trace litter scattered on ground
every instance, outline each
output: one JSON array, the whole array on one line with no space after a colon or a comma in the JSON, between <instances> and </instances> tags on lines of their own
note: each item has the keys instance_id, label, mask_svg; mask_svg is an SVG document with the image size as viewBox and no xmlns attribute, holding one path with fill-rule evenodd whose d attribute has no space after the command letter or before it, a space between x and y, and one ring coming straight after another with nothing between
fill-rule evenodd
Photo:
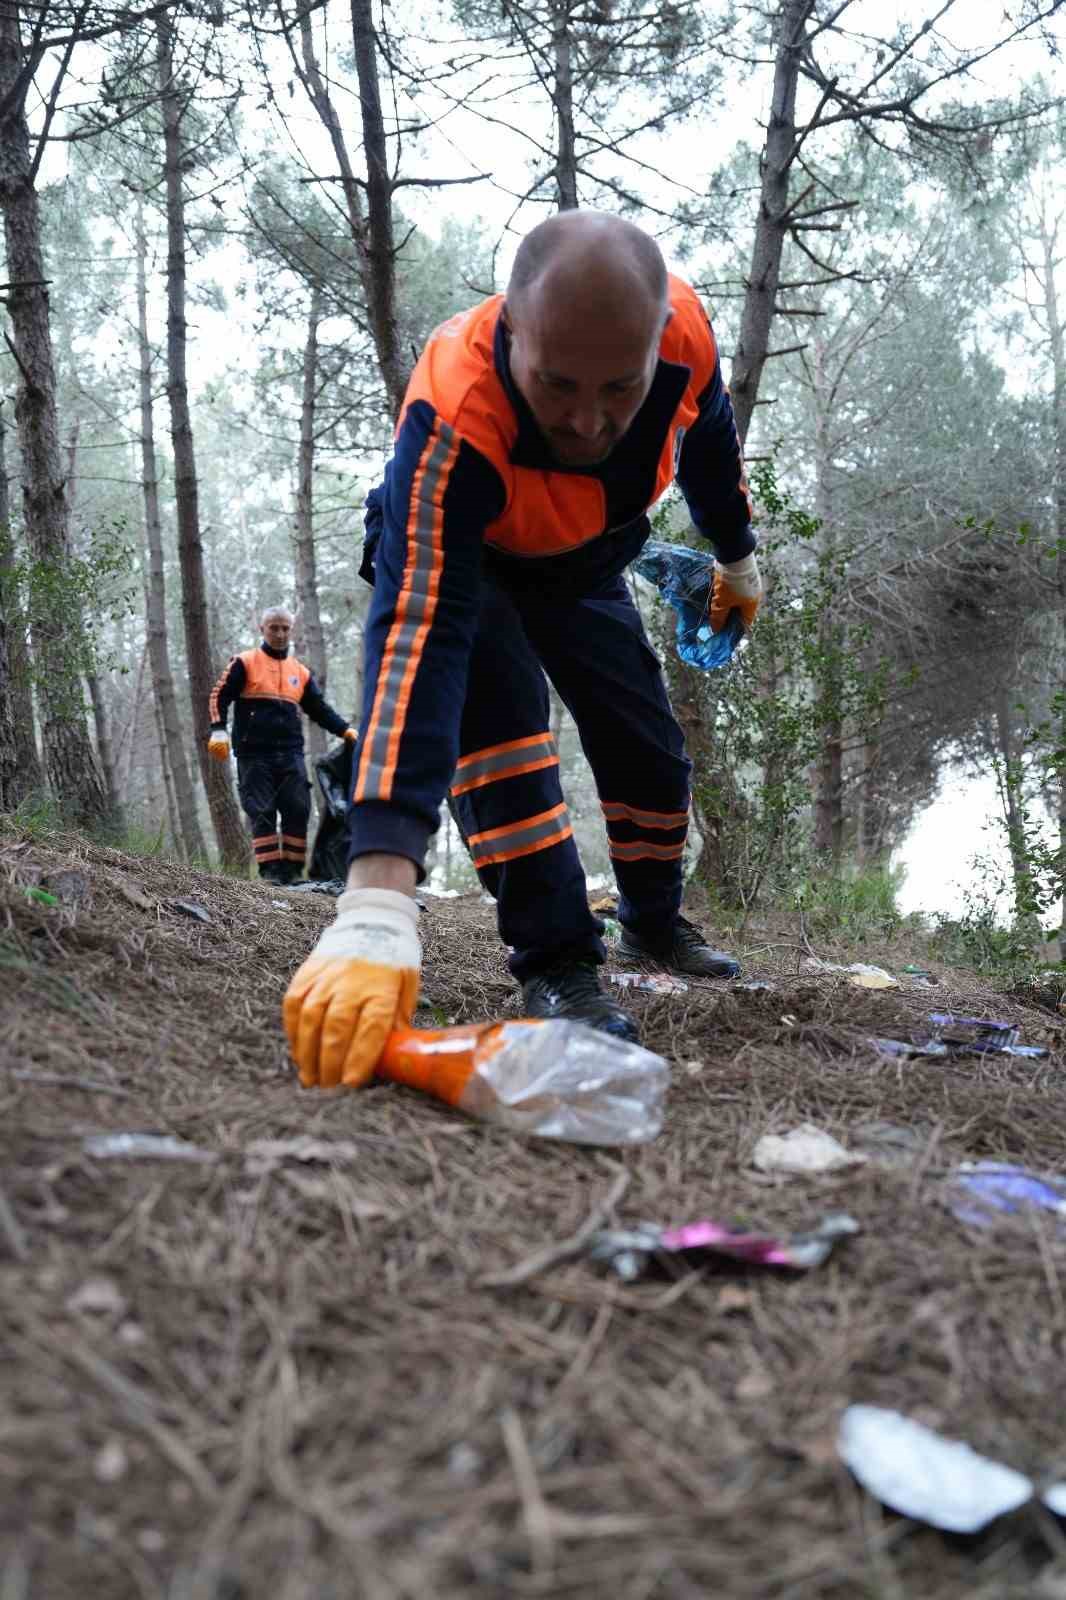
<instances>
[{"instance_id":1,"label":"litter scattered on ground","mask_svg":"<svg viewBox=\"0 0 1066 1600\"><path fill-rule=\"evenodd\" d=\"M287 902L275 899L271 900L271 906L279 911L287 913L291 912L292 908Z\"/></svg>"},{"instance_id":2,"label":"litter scattered on ground","mask_svg":"<svg viewBox=\"0 0 1066 1600\"><path fill-rule=\"evenodd\" d=\"M897 1512L948 1532L970 1534L979 1532L995 1519L1019 1508L1036 1497L1057 1516L1066 1515L1066 1482L1053 1483L1040 1491L1030 1477L978 1453L961 1440L950 1439L896 1411L858 1403L847 1408L841 1420L837 1440L840 1456L866 1490Z\"/></svg>"},{"instance_id":3,"label":"litter scattered on ground","mask_svg":"<svg viewBox=\"0 0 1066 1600\"><path fill-rule=\"evenodd\" d=\"M689 985L682 980L667 974L651 974L635 972L609 973L609 981L624 989L629 988L661 994L678 994L687 992Z\"/></svg>"},{"instance_id":4,"label":"litter scattered on ground","mask_svg":"<svg viewBox=\"0 0 1066 1600\"><path fill-rule=\"evenodd\" d=\"M879 1054L887 1058L945 1057L951 1053L945 1043L930 1040L915 1042L875 1036L870 1041Z\"/></svg>"},{"instance_id":5,"label":"litter scattered on ground","mask_svg":"<svg viewBox=\"0 0 1066 1600\"><path fill-rule=\"evenodd\" d=\"M907 1126L879 1119L855 1124L850 1131L850 1136L874 1162L881 1166L898 1167L911 1164L926 1145L935 1131L931 1125Z\"/></svg>"},{"instance_id":6,"label":"litter scattered on ground","mask_svg":"<svg viewBox=\"0 0 1066 1600\"><path fill-rule=\"evenodd\" d=\"M911 976L925 978L929 979L932 975L931 970L920 967L914 964L908 963L903 966L900 970L904 973Z\"/></svg>"},{"instance_id":7,"label":"litter scattered on ground","mask_svg":"<svg viewBox=\"0 0 1066 1600\"><path fill-rule=\"evenodd\" d=\"M93 1316L122 1317L127 1309L127 1302L114 1279L102 1275L87 1278L67 1300L67 1307L72 1311Z\"/></svg>"},{"instance_id":8,"label":"litter scattered on ground","mask_svg":"<svg viewBox=\"0 0 1066 1600\"><path fill-rule=\"evenodd\" d=\"M606 915L603 918L603 938L607 944L617 944L621 935L621 926L614 918Z\"/></svg>"},{"instance_id":9,"label":"litter scattered on ground","mask_svg":"<svg viewBox=\"0 0 1066 1600\"><path fill-rule=\"evenodd\" d=\"M208 924L212 921L211 917L204 907L194 902L181 899L172 899L166 902L169 907L187 916Z\"/></svg>"},{"instance_id":10,"label":"litter scattered on ground","mask_svg":"<svg viewBox=\"0 0 1066 1600\"><path fill-rule=\"evenodd\" d=\"M118 879L115 885L118 891L127 902L143 910L155 910L158 902L148 896L140 886L134 882Z\"/></svg>"},{"instance_id":11,"label":"litter scattered on ground","mask_svg":"<svg viewBox=\"0 0 1066 1600\"><path fill-rule=\"evenodd\" d=\"M617 910L617 901L613 895L605 895L590 902L590 910L598 914L614 915Z\"/></svg>"},{"instance_id":12,"label":"litter scattered on ground","mask_svg":"<svg viewBox=\"0 0 1066 1600\"><path fill-rule=\"evenodd\" d=\"M286 886L292 892L315 893L338 897L345 891L345 881L339 877L334 879L308 879L296 881Z\"/></svg>"},{"instance_id":13,"label":"litter scattered on ground","mask_svg":"<svg viewBox=\"0 0 1066 1600\"><path fill-rule=\"evenodd\" d=\"M999 1516L1019 1508L1031 1498L1035 1489L1029 1477L979 1454L962 1441L948 1439L895 1411L862 1404L849 1406L841 1419L837 1445L842 1459L866 1490L895 1511L949 1532L975 1534Z\"/></svg>"},{"instance_id":14,"label":"litter scattered on ground","mask_svg":"<svg viewBox=\"0 0 1066 1600\"><path fill-rule=\"evenodd\" d=\"M819 973L833 973L847 976L850 983L857 987L877 989L900 987L899 980L883 968L865 963L854 963L847 965L825 961L815 957L807 957L802 964L803 970Z\"/></svg>"},{"instance_id":15,"label":"litter scattered on ground","mask_svg":"<svg viewBox=\"0 0 1066 1600\"><path fill-rule=\"evenodd\" d=\"M865 1154L848 1151L837 1139L811 1123L804 1123L782 1135L765 1135L756 1142L752 1162L759 1171L798 1175L826 1173L865 1164L868 1158Z\"/></svg>"},{"instance_id":16,"label":"litter scattered on ground","mask_svg":"<svg viewBox=\"0 0 1066 1600\"><path fill-rule=\"evenodd\" d=\"M745 1231L708 1219L669 1229L646 1223L631 1229L600 1231L591 1238L589 1252L592 1260L604 1262L620 1277L630 1282L642 1275L654 1257L684 1256L686 1265L704 1265L704 1258L725 1258L753 1265L771 1266L805 1270L822 1265L840 1239L860 1232L858 1221L843 1212L826 1215L814 1229L783 1237Z\"/></svg>"},{"instance_id":17,"label":"litter scattered on ground","mask_svg":"<svg viewBox=\"0 0 1066 1600\"><path fill-rule=\"evenodd\" d=\"M877 990L900 987L899 980L882 969L874 967L865 967L857 964L849 970L848 982L851 986Z\"/></svg>"},{"instance_id":18,"label":"litter scattered on ground","mask_svg":"<svg viewBox=\"0 0 1066 1600\"><path fill-rule=\"evenodd\" d=\"M1023 1059L1045 1059L1050 1053L1047 1047L1019 1043L1020 1026L991 1019L964 1018L948 1013L931 1013L928 1019L929 1036L906 1040L874 1036L869 1042L885 1058L939 1058L981 1054L1000 1054Z\"/></svg>"},{"instance_id":19,"label":"litter scattered on ground","mask_svg":"<svg viewBox=\"0 0 1066 1600\"><path fill-rule=\"evenodd\" d=\"M520 1133L591 1145L630 1145L655 1139L662 1127L662 1102L669 1079L667 1061L640 1046L562 1018L544 1021L518 1020L489 1024L471 1024L434 1030L395 1030L389 1037L377 1074L443 1100L474 1117Z\"/></svg>"},{"instance_id":20,"label":"litter scattered on ground","mask_svg":"<svg viewBox=\"0 0 1066 1600\"><path fill-rule=\"evenodd\" d=\"M53 907L59 904L58 896L38 887L24 887L23 892L27 900L48 907Z\"/></svg>"},{"instance_id":21,"label":"litter scattered on ground","mask_svg":"<svg viewBox=\"0 0 1066 1600\"><path fill-rule=\"evenodd\" d=\"M219 1159L218 1154L173 1136L128 1132L88 1135L83 1141L82 1148L86 1154L99 1159L135 1159L185 1161L196 1163L210 1163Z\"/></svg>"},{"instance_id":22,"label":"litter scattered on ground","mask_svg":"<svg viewBox=\"0 0 1066 1600\"><path fill-rule=\"evenodd\" d=\"M1017 1213L1029 1210L1045 1210L1060 1216L1066 1215L1066 1181L1047 1179L1024 1167L985 1160L960 1164L951 1180L953 1189L961 1189L976 1197L977 1204L953 1199L949 1208L959 1220L979 1226L990 1226L994 1221L996 1212Z\"/></svg>"},{"instance_id":23,"label":"litter scattered on ground","mask_svg":"<svg viewBox=\"0 0 1066 1600\"><path fill-rule=\"evenodd\" d=\"M764 981L752 981L748 982L736 983L732 986L733 992L772 992L775 986L772 983Z\"/></svg>"},{"instance_id":24,"label":"litter scattered on ground","mask_svg":"<svg viewBox=\"0 0 1066 1600\"><path fill-rule=\"evenodd\" d=\"M1020 1058L1041 1059L1047 1057L1050 1051L1045 1047L1020 1044L1021 1027L1004 1021L957 1016L951 1013L930 1013L931 1039L946 1044L951 1054L1003 1054Z\"/></svg>"}]
</instances>

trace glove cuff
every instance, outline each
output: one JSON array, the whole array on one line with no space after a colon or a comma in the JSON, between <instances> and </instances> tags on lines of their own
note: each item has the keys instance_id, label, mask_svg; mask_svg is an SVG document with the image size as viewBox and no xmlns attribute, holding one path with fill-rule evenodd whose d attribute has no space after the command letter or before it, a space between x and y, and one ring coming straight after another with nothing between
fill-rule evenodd
<instances>
[{"instance_id":1,"label":"glove cuff","mask_svg":"<svg viewBox=\"0 0 1066 1600\"><path fill-rule=\"evenodd\" d=\"M759 569L754 552L735 562L726 563L716 559L716 567L731 578L738 577L743 578L751 576L757 577Z\"/></svg>"},{"instance_id":2,"label":"glove cuff","mask_svg":"<svg viewBox=\"0 0 1066 1600\"><path fill-rule=\"evenodd\" d=\"M735 562L725 563L716 560L716 568L723 576L733 594L743 599L757 600L763 591L756 555L752 553Z\"/></svg>"},{"instance_id":3,"label":"glove cuff","mask_svg":"<svg viewBox=\"0 0 1066 1600\"><path fill-rule=\"evenodd\" d=\"M337 917L350 913L360 913L368 910L400 913L409 919L413 928L417 929L419 912L417 904L413 897L402 892L383 888L366 887L345 890L337 899Z\"/></svg>"}]
</instances>

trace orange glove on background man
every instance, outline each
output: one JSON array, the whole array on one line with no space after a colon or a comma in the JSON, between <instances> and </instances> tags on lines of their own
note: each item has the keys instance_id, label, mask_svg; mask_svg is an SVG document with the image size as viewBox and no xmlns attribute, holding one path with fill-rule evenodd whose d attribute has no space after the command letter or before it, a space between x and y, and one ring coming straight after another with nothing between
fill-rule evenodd
<instances>
[{"instance_id":1,"label":"orange glove on background man","mask_svg":"<svg viewBox=\"0 0 1066 1600\"><path fill-rule=\"evenodd\" d=\"M421 958L416 901L409 895L392 889L360 888L346 890L337 901L337 917L291 980L283 1005L284 1026L303 1087L361 1086L373 1075L392 1029L409 1025L418 999Z\"/></svg>"},{"instance_id":2,"label":"orange glove on background man","mask_svg":"<svg viewBox=\"0 0 1066 1600\"><path fill-rule=\"evenodd\" d=\"M357 742L358 736L357 731L350 727L345 730L343 737L344 741L353 744Z\"/></svg>"},{"instance_id":3,"label":"orange glove on background man","mask_svg":"<svg viewBox=\"0 0 1066 1600\"><path fill-rule=\"evenodd\" d=\"M229 759L231 749L229 735L223 730L214 730L211 734L208 741L208 752L215 760L224 761Z\"/></svg>"},{"instance_id":4,"label":"orange glove on background man","mask_svg":"<svg viewBox=\"0 0 1066 1600\"><path fill-rule=\"evenodd\" d=\"M709 619L712 632L717 633L722 631L732 610L739 610L745 629L752 629L762 594L762 583L755 555L753 553L736 562L726 564L715 560L713 587L710 606Z\"/></svg>"}]
</instances>

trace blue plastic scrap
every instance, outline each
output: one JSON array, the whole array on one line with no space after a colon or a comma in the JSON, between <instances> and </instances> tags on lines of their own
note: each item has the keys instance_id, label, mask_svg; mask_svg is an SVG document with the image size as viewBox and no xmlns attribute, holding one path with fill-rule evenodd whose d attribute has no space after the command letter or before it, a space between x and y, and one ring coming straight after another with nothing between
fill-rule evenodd
<instances>
[{"instance_id":1,"label":"blue plastic scrap","mask_svg":"<svg viewBox=\"0 0 1066 1600\"><path fill-rule=\"evenodd\" d=\"M1033 1209L1051 1212L1061 1217L1066 1215L1066 1184L1061 1180L1042 1177L1023 1167L988 1160L962 1163L952 1179L953 1187L963 1189L974 1196L978 1203L974 1205L961 1200L952 1202L951 1210L959 1220L979 1226L991 1225L994 1211L1017 1213Z\"/></svg>"},{"instance_id":2,"label":"blue plastic scrap","mask_svg":"<svg viewBox=\"0 0 1066 1600\"><path fill-rule=\"evenodd\" d=\"M723 667L733 659L746 633L739 611L731 612L723 629L718 634L711 630L708 615L714 567L710 553L657 541L648 541L632 565L634 570L657 587L660 594L677 612L676 636L678 655L685 663L706 671Z\"/></svg>"}]
</instances>

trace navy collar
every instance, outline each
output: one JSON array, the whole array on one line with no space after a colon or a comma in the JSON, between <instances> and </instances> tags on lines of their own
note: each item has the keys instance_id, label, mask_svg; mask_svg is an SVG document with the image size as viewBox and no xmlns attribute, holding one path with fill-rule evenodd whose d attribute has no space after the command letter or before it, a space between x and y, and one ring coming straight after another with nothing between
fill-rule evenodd
<instances>
[{"instance_id":1,"label":"navy collar","mask_svg":"<svg viewBox=\"0 0 1066 1600\"><path fill-rule=\"evenodd\" d=\"M515 413L519 428L509 459L513 465L541 470L602 478L614 476L617 471L616 460L623 448L652 444L657 455L692 374L689 367L659 358L649 392L626 434L606 460L594 466L571 466L562 464L555 459L513 377L510 362L510 338L501 305L494 332L493 348L495 369Z\"/></svg>"},{"instance_id":2,"label":"navy collar","mask_svg":"<svg viewBox=\"0 0 1066 1600\"><path fill-rule=\"evenodd\" d=\"M290 651L287 645L284 650L278 650L268 644L265 640L261 640L260 649L268 656L276 660L286 660Z\"/></svg>"}]
</instances>

